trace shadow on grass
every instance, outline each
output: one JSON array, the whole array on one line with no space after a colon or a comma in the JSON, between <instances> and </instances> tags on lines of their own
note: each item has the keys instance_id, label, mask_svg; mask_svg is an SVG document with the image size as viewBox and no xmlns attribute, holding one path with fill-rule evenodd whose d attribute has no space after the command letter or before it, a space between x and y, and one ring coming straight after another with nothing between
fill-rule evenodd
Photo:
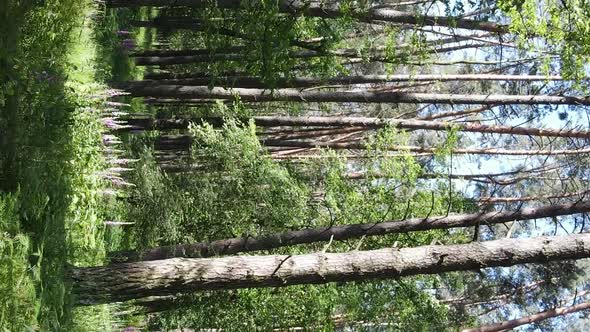
<instances>
[{"instance_id":1,"label":"shadow on grass","mask_svg":"<svg viewBox=\"0 0 590 332\"><path fill-rule=\"evenodd\" d=\"M119 330L126 325L113 318L116 306L75 307L70 286L64 276L69 265L90 266L104 264L107 248L113 251L114 231L105 230L103 220L116 220L118 212L112 201L106 202L100 191L106 185L98 174L107 167L102 157L102 128L98 101L80 93L78 85L87 83L72 78L86 79L88 72L80 74L75 60L70 58L74 43L84 43L78 36L91 3L84 0L47 0L35 6L26 1L0 1L0 259L0 330L15 331L98 331ZM107 11L95 24L92 39L98 46L93 57L83 53L81 63L92 57L90 85L141 77L141 70L135 68L121 44L126 35L116 31L129 30L128 21L138 17L145 18L149 11ZM143 30L133 36L143 44L152 40L151 31ZM95 45L75 45L80 52Z\"/></svg>"},{"instance_id":2,"label":"shadow on grass","mask_svg":"<svg viewBox=\"0 0 590 332\"><path fill-rule=\"evenodd\" d=\"M98 20L94 32L94 37L98 45L97 58L101 61L97 61L96 80L103 82L121 82L134 79L139 79L142 75L143 69L134 65L133 59L129 57L129 53L133 51L135 47L149 48L153 39L153 30L144 28L139 29L131 27L131 21L136 20L147 20L152 14L152 10L144 7L137 9L120 8L118 9L107 9L103 17Z\"/></svg>"},{"instance_id":3,"label":"shadow on grass","mask_svg":"<svg viewBox=\"0 0 590 332\"><path fill-rule=\"evenodd\" d=\"M73 141L71 125L74 121L75 105L65 93L64 81L61 73L56 70L49 73L56 79L52 82L35 82L24 76L15 76L21 90L19 94L13 97L15 101L5 105L14 109L2 111L3 120L10 125L5 132L11 139L2 146L2 151L10 151L3 168L3 187L5 192L12 192L9 199L15 201L11 219L4 222L11 225L10 237L14 239L25 236L29 237L28 255L19 254L20 265L25 258L29 261L30 266L23 275L13 275L12 278L30 279L36 286L37 311L34 316L23 319L22 324L26 324L28 328L55 331L60 330L62 323L68 320L66 308L70 301L68 287L63 279L64 269L72 255L66 228L67 223L72 222L69 215L75 195L74 183L71 177L77 171L74 163L76 150L71 143ZM22 313L10 309L14 312L3 322L14 331L23 330L24 326L14 326L12 316L23 317ZM7 298L1 305L15 308L19 307L18 299Z\"/></svg>"},{"instance_id":4,"label":"shadow on grass","mask_svg":"<svg viewBox=\"0 0 590 332\"><path fill-rule=\"evenodd\" d=\"M67 58L73 30L79 27L89 2L81 0L66 1L47 0L41 5L31 6L32 2L8 0L0 4L0 127L2 133L0 143L0 291L0 330L15 331L39 330L48 331L99 331L110 330L112 325L107 307L99 307L87 310L84 322L74 316L73 301L64 273L68 265L95 265L104 262L105 252L103 219L109 215L98 191L104 185L96 174L104 167L101 155L101 125L96 114L85 110L94 103L78 95L68 83L68 71L72 70Z\"/></svg>"}]
</instances>

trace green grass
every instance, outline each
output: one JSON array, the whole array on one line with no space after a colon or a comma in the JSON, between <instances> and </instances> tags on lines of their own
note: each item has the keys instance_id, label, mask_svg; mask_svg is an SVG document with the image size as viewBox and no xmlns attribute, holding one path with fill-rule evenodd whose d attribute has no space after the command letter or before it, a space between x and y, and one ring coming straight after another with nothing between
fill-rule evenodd
<instances>
[{"instance_id":1,"label":"green grass","mask_svg":"<svg viewBox=\"0 0 590 332\"><path fill-rule=\"evenodd\" d=\"M143 78L145 67L135 66L133 60L128 54L131 50L127 50L121 47L121 41L127 38L134 39L138 48L145 49L149 49L156 37L152 29L130 27L130 20L146 20L157 15L157 9L153 9L143 7L133 10L125 8L111 9L107 9L103 15L98 19L94 28L93 36L97 43L97 54L96 59L102 60L95 62L95 80L103 82L121 82L129 80L138 80ZM131 104L133 112L146 112L146 106L141 98L126 98L124 101ZM127 31L131 32L131 36L118 36L117 31Z\"/></svg>"},{"instance_id":2,"label":"green grass","mask_svg":"<svg viewBox=\"0 0 590 332\"><path fill-rule=\"evenodd\" d=\"M118 211L100 194L106 184L97 173L106 167L101 152L101 137L103 130L98 111L105 97L97 97L104 89L104 84L97 80L100 55L94 42L92 14L96 13L95 5L90 0L45 0L41 6L34 2L7 0L0 4L0 129L4 136L0 139L0 297L0 331L102 331L117 330L121 325L112 318L112 312L119 309L112 306L74 307L70 291L71 287L64 276L68 265L85 266L102 264L105 260L107 244L104 220L117 218Z\"/></svg>"},{"instance_id":3,"label":"green grass","mask_svg":"<svg viewBox=\"0 0 590 332\"><path fill-rule=\"evenodd\" d=\"M0 320L3 331L19 330L30 327L31 329L35 326L31 320L38 308L36 299L34 279L38 276L38 270L29 266L28 257L31 245L30 239L26 235L19 233L19 223L17 214L18 206L18 198L12 195L0 196L0 281L0 299L3 303L0 307Z\"/></svg>"},{"instance_id":4,"label":"green grass","mask_svg":"<svg viewBox=\"0 0 590 332\"><path fill-rule=\"evenodd\" d=\"M136 67L131 59L128 55L129 50L122 48L120 44L121 39L130 38L135 40L138 48L149 49L155 39L155 35L153 29L139 28L130 28L130 20L146 20L157 15L157 10L142 7L134 10L123 8L106 10L104 16L99 19L93 32L94 38L98 44L98 57L104 61L97 62L96 79L100 81L113 81L117 82L135 79L141 79L144 71L144 67ZM117 31L128 31L132 33L129 37L122 36L117 36Z\"/></svg>"}]
</instances>

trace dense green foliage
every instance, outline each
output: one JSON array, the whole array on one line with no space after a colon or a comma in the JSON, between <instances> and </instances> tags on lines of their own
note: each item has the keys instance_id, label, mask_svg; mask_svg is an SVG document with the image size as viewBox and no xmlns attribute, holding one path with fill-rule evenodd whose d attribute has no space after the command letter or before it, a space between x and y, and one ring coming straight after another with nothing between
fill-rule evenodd
<instances>
[{"instance_id":1,"label":"dense green foliage","mask_svg":"<svg viewBox=\"0 0 590 332\"><path fill-rule=\"evenodd\" d=\"M134 228L138 245L144 247L166 244L182 243L245 235L255 235L263 231L275 231L286 228L295 229L300 228L305 222L307 196L306 189L289 176L286 170L272 162L263 152L256 137L253 127L241 129L235 123L229 122L222 133L214 130L209 126L195 129L196 139L199 143L195 149L203 162L204 172L197 175L177 175L167 176L154 169L153 161L146 157L141 165L141 177L136 182L138 186L132 199L130 218L139 223L140 227Z\"/></svg>"},{"instance_id":2,"label":"dense green foliage","mask_svg":"<svg viewBox=\"0 0 590 332\"><path fill-rule=\"evenodd\" d=\"M457 42L454 20L437 33L416 24L369 24L358 19L375 3L338 1L342 13L337 19L282 13L274 0L251 1L239 9L219 9L212 2L205 8L109 8L89 0L1 0L0 4L0 331L108 331L134 327L158 330L185 328L237 331L299 328L322 331L345 330L446 331L488 320L512 318L511 309L523 312L550 309L558 299L586 282L582 268L569 262L410 278L263 289L224 290L98 306L77 306L68 277L69 268L109 264L108 252L268 234L315 227L376 222L500 209L477 200L483 196L535 194L551 185L584 186L585 159L579 158L554 178L529 175L528 180L501 183L482 175L475 186L447 176L466 165L452 151L467 144L496 148L501 143L513 148L578 147L571 138L519 140L513 136L503 140L460 133L452 124L440 134L429 134L420 129L403 131L388 127L345 135L330 127L331 134L304 136L318 128L265 128L243 118L261 114L377 116L403 119L458 110L452 105L401 106L322 103L241 103L238 95L226 104L201 100L179 106L150 106L147 99L120 96L106 84L138 79L156 69L134 65L135 50L197 49L211 55L230 54L235 60L209 60L157 68L156 74L187 74L197 70L215 86L219 77L239 73L259 79L266 93L273 94L278 84L304 77L324 78L358 74L441 73L536 73L541 63L546 73L559 72L565 77L584 83L590 50L590 7L585 1L500 1L497 5L504 17L487 0L468 4L479 11L465 17L510 21L507 32L459 37L500 47L446 70L434 66L446 52L445 47ZM473 230L433 230L282 247L252 254L296 254L459 243L502 237L535 235L536 226L480 225ZM569 94L574 83L509 83L494 85L489 82L408 82L393 85L315 86L312 90L330 91L493 93ZM136 132L117 123L121 109L134 115L173 119L188 116L221 116L224 126L191 124L187 129ZM523 109L510 105L488 113L460 108L472 115L441 116L464 122L520 125L521 121L540 122L557 107ZM265 146L265 139L282 136L357 143L363 147L351 151L305 148L304 155L280 159L292 150ZM467 14L463 2L442 1L426 5L392 7L412 13L445 14L459 20ZM136 22L169 17L189 20L189 27L135 28ZM503 45L515 42L508 56L539 54L545 61L521 62L500 68L504 60ZM165 152L158 149L158 139L168 133L189 141ZM481 300L480 311L443 301L462 297ZM496 302L484 302L496 293L510 294L511 305L495 308ZM522 294L514 290L538 279L544 282L543 290ZM434 148L434 153L415 154L396 147L422 144ZM554 231L578 222L553 218ZM451 50L444 66L461 57ZM130 160L120 160L119 148L132 155ZM470 164L486 162L486 157L476 158ZM505 207L522 208L519 200ZM565 179L583 175L563 185ZM546 162L526 159L533 165ZM120 139L121 146L108 145Z\"/></svg>"},{"instance_id":3,"label":"dense green foliage","mask_svg":"<svg viewBox=\"0 0 590 332\"><path fill-rule=\"evenodd\" d=\"M368 170L368 178L359 180L346 179L349 163L337 153L327 153L326 161L295 167L273 161L258 140L254 123L241 125L228 118L222 129L215 129L209 125L191 127L194 140L192 153L200 163L192 173L166 174L155 168L149 154L141 152L144 158L139 167L136 189L130 199L130 217L140 226L133 229L130 242L138 247L212 240L240 236L253 236L284 230L340 224L350 224L431 215L468 210L473 208L456 194L445 194L444 185L435 192L418 184L417 177L421 170L415 159L408 154L401 157L383 158L383 151L388 145L402 143L406 136L390 129L383 130L369 144L368 159L354 166L359 170ZM445 330L449 323L445 308L436 304L417 285L435 282L435 278L418 278L414 280L369 282L312 286L299 286L273 290L246 290L222 292L178 298L166 306L178 308L158 315L151 323L160 328L192 327L197 328L219 328L231 330L283 328L301 326L314 326L320 330L331 330L340 324L384 323L395 329ZM336 241L323 249L335 252L391 246L412 246L428 244L439 239L462 241L463 234L440 231L431 231L346 241ZM303 253L321 250L326 245L320 243L273 250L277 253ZM312 199L312 188L322 188L322 198ZM417 317L431 317L421 320L418 326ZM454 199L449 207L448 197ZM340 323L335 317L344 317Z\"/></svg>"},{"instance_id":4,"label":"dense green foliage","mask_svg":"<svg viewBox=\"0 0 590 332\"><path fill-rule=\"evenodd\" d=\"M312 285L273 289L259 289L209 293L177 300L178 309L174 309L161 315L153 322L154 326L173 328L182 326L223 328L232 331L260 329L264 330L302 327L320 331L329 331L346 327L358 330L370 330L372 326L393 330L434 331L447 331L449 324L445 307L435 304L430 297L415 287L412 280L363 283L334 284L317 286ZM430 280L419 280L426 283Z\"/></svg>"},{"instance_id":5,"label":"dense green foliage","mask_svg":"<svg viewBox=\"0 0 590 332\"><path fill-rule=\"evenodd\" d=\"M293 68L304 67L307 72L331 77L345 69L328 51L337 46L344 37L344 33L350 30L352 22L345 18L330 21L293 15L279 15L276 1L264 1L248 2L248 7L241 10L226 10L211 6L204 9L192 12L203 27L204 34L184 31L177 33L170 31L174 47L184 48L188 47L208 49L212 52L224 52L235 44L238 39L245 49L239 54L244 57L244 61L224 61L211 63L183 65L183 70L198 69L205 69L214 77L223 73L235 71L246 71L253 75L260 76L265 83L272 87L278 80L293 78ZM310 58L294 58L293 46L300 46L303 52L314 52L318 55ZM185 17L186 12L175 9L168 9L161 14ZM220 17L227 17L232 19L216 19Z\"/></svg>"},{"instance_id":6,"label":"dense green foliage","mask_svg":"<svg viewBox=\"0 0 590 332\"><path fill-rule=\"evenodd\" d=\"M518 35L521 47L536 52L542 52L547 58L546 65L549 66L552 62L551 57L559 55L562 74L566 77L581 80L585 78L585 66L590 58L590 5L586 1L572 0L550 0L541 2L533 0L516 1L510 0L499 1L498 7L505 12L511 21L510 29ZM545 69L549 73L549 68Z\"/></svg>"}]
</instances>

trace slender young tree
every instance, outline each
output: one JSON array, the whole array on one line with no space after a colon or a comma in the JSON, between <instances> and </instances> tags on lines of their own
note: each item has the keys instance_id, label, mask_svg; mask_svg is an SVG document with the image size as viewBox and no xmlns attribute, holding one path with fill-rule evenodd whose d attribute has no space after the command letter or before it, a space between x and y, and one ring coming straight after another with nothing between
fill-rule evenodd
<instances>
[{"instance_id":1,"label":"slender young tree","mask_svg":"<svg viewBox=\"0 0 590 332\"><path fill-rule=\"evenodd\" d=\"M579 190L581 191L563 193L550 195L538 195L534 196L514 197L482 197L477 199L480 203L484 204L505 203L521 202L532 201L541 201L545 200L558 199L572 197L584 197L590 195L590 190Z\"/></svg>"},{"instance_id":2,"label":"slender young tree","mask_svg":"<svg viewBox=\"0 0 590 332\"><path fill-rule=\"evenodd\" d=\"M479 327L477 328L471 328L463 329L462 332L496 332L510 330L520 326L537 322L552 318L582 311L590 309L590 301L570 306L552 309L528 316L502 322Z\"/></svg>"},{"instance_id":3,"label":"slender young tree","mask_svg":"<svg viewBox=\"0 0 590 332\"><path fill-rule=\"evenodd\" d=\"M358 117L300 117L278 116L255 116L251 118L258 127L275 127L290 126L313 127L352 127L360 130L367 129L377 129L387 127L393 127L398 129L447 131L451 128L465 132L488 133L531 136L550 137L590 138L590 131L583 131L571 129L547 129L510 126L491 126L479 124L446 122L442 121L431 121L408 119L409 120L397 119ZM147 130L154 129L158 130L187 129L190 123L201 124L207 123L216 126L221 126L225 120L219 117L197 118L185 118L179 117L172 119L157 119L150 117L135 117L125 120L129 126L121 130ZM247 123L248 118L241 121Z\"/></svg>"},{"instance_id":4,"label":"slender young tree","mask_svg":"<svg viewBox=\"0 0 590 332\"><path fill-rule=\"evenodd\" d=\"M462 296L458 298L454 298L439 301L442 303L449 304L455 306L462 307L471 306L475 306L497 302L505 302L509 299L517 294L523 294L531 292L538 289L547 282L544 280L541 280L522 286L508 293L493 296L489 298L483 299L471 298L468 296Z\"/></svg>"},{"instance_id":5,"label":"slender young tree","mask_svg":"<svg viewBox=\"0 0 590 332\"><path fill-rule=\"evenodd\" d=\"M590 152L590 148L580 149L551 149L543 150L484 148L454 148L449 151L456 155L496 155L519 156L573 156L586 154ZM297 149L307 149L302 151L307 151L311 149L329 148L335 150L365 150L369 149L366 143L357 141L353 142L313 141L289 140L261 139L261 142L264 146L272 148ZM163 150L189 150L192 144L192 137L188 135L162 135L156 141L156 146ZM407 153L420 156L431 155L436 154L440 149L433 147L394 145L383 147L383 151L389 151ZM288 159L291 157L301 157L297 156L282 156L288 158L283 158L280 156L272 156L281 159ZM309 155L303 155L302 157L309 157Z\"/></svg>"},{"instance_id":6,"label":"slender young tree","mask_svg":"<svg viewBox=\"0 0 590 332\"><path fill-rule=\"evenodd\" d=\"M192 55L158 56L147 56L135 57L135 64L139 66L165 66L200 63L206 63L226 61L234 61L246 63L255 59L243 53L229 53L225 51L212 50L208 53ZM365 51L367 54L361 54L357 49L335 49L337 50L321 51L310 50L304 51L295 51L289 52L289 58L294 59L309 59L326 56L331 56L345 58L353 62L364 57L373 62L396 63L400 62L404 54L393 57L388 56L382 49L372 49ZM491 46L485 43L456 45L446 47L430 48L425 47L421 52L427 54L438 54L467 49ZM195 50L195 52L199 52L203 50Z\"/></svg>"}]
</instances>

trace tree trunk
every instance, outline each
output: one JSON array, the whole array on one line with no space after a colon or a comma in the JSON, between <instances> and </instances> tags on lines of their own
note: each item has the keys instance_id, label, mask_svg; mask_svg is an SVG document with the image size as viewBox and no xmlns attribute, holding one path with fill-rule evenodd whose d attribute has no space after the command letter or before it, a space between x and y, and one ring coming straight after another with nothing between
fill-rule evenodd
<instances>
[{"instance_id":1,"label":"tree trunk","mask_svg":"<svg viewBox=\"0 0 590 332\"><path fill-rule=\"evenodd\" d=\"M590 153L590 148L570 150L516 150L492 148L455 148L451 150L452 154L487 155L535 156L562 155L577 155ZM311 142L305 141L262 140L262 144L269 147L274 147L311 148L327 148L337 150L345 149L348 150L363 150L367 149L366 144L361 142L335 142L313 141ZM423 154L430 155L438 152L438 148L434 147L410 146L399 146L389 146L384 149L388 151L397 151L409 153Z\"/></svg>"},{"instance_id":2,"label":"tree trunk","mask_svg":"<svg viewBox=\"0 0 590 332\"><path fill-rule=\"evenodd\" d=\"M366 128L358 127L351 127L343 128L339 127L335 127L330 129L320 129L300 131L286 132L275 132L277 133L270 132L258 134L261 135L269 136L275 139L285 139L289 140L296 139L317 138L318 137L340 135L352 133L359 133L367 130Z\"/></svg>"},{"instance_id":3,"label":"tree trunk","mask_svg":"<svg viewBox=\"0 0 590 332\"><path fill-rule=\"evenodd\" d=\"M584 197L590 194L590 190L581 190L581 191L549 195L523 196L525 197L482 197L477 199L478 202L483 204L504 203L522 202L531 201L535 201L555 199L574 197L579 196Z\"/></svg>"},{"instance_id":4,"label":"tree trunk","mask_svg":"<svg viewBox=\"0 0 590 332\"><path fill-rule=\"evenodd\" d=\"M421 179L451 179L464 180L482 183L501 185L512 185L525 180L536 178L530 175L503 179L496 178L479 174L456 174L434 173L422 173L417 177ZM371 178L372 179L386 178L389 177L385 174L361 172L351 172L343 175L345 178L354 180ZM178 172L182 170L181 168L177 168ZM183 171L187 171L186 167Z\"/></svg>"},{"instance_id":5,"label":"tree trunk","mask_svg":"<svg viewBox=\"0 0 590 332\"><path fill-rule=\"evenodd\" d=\"M521 150L490 148L453 148L450 152L456 155L498 155L521 156L551 156L578 155L590 153L590 148L583 149L547 150ZM322 141L306 141L286 140L260 139L262 145L272 148L282 148L305 149L307 150L327 148L335 150L367 150L367 144L363 142L344 142ZM192 144L192 136L188 135L160 135L156 141L156 145L164 147L161 149L189 149ZM382 148L383 151L393 151L400 152L400 156L411 154L421 156L428 156L433 155L439 152L438 147L409 146L393 145ZM288 156L278 156L278 159L300 158L301 157L308 158L308 155L290 155Z\"/></svg>"},{"instance_id":6,"label":"tree trunk","mask_svg":"<svg viewBox=\"0 0 590 332\"><path fill-rule=\"evenodd\" d=\"M160 136L155 140L154 145L154 149L161 151L174 150L186 150L190 149L192 142L192 137L185 135L176 135L172 136Z\"/></svg>"},{"instance_id":7,"label":"tree trunk","mask_svg":"<svg viewBox=\"0 0 590 332\"><path fill-rule=\"evenodd\" d=\"M175 296L170 295L168 296L158 296L142 298L137 300L133 302L134 305L142 307L141 314L157 313L173 309L179 305L182 301Z\"/></svg>"},{"instance_id":8,"label":"tree trunk","mask_svg":"<svg viewBox=\"0 0 590 332\"><path fill-rule=\"evenodd\" d=\"M424 120L434 120L442 118L451 117L456 117L460 118L475 114L484 112L492 109L496 105L488 105L476 108L457 111L453 111L437 113L418 118Z\"/></svg>"},{"instance_id":9,"label":"tree trunk","mask_svg":"<svg viewBox=\"0 0 590 332\"><path fill-rule=\"evenodd\" d=\"M227 47L223 49L218 49L214 50L208 49L195 49L173 50L147 50L135 52L128 55L131 57L165 57L188 56L205 56L213 54L230 54L242 52L249 50L246 46L233 46L231 47Z\"/></svg>"},{"instance_id":10,"label":"tree trunk","mask_svg":"<svg viewBox=\"0 0 590 332\"><path fill-rule=\"evenodd\" d=\"M213 50L212 53L206 54L185 55L169 56L139 56L134 58L136 66L165 65L165 66L174 65L223 61L238 61L247 62L257 60L247 56L247 54L241 53L215 52ZM292 58L301 59L305 59L329 55L314 51L300 51L296 52L292 52L288 55Z\"/></svg>"},{"instance_id":11,"label":"tree trunk","mask_svg":"<svg viewBox=\"0 0 590 332\"><path fill-rule=\"evenodd\" d=\"M366 84L379 84L403 82L424 82L437 81L441 82L454 81L546 81L561 80L561 76L525 75L505 75L483 74L423 74L411 75L400 74L396 75L364 75L326 78L304 77L298 77L288 80L281 80L275 84L275 88L306 88L324 85L343 85ZM146 80L142 81L132 81L124 83L128 87L138 86L176 85L197 86L206 86L212 82L218 86L241 88L265 88L267 85L259 77L239 76L220 77L202 76L198 75L192 78L176 78L164 79L153 81Z\"/></svg>"},{"instance_id":12,"label":"tree trunk","mask_svg":"<svg viewBox=\"0 0 590 332\"><path fill-rule=\"evenodd\" d=\"M590 257L590 234L525 239L507 239L458 245L434 245L411 248L391 248L367 251L355 251L344 253L318 253L298 255L240 256L216 258L174 258L165 260L118 264L100 267L73 268L68 272L78 304L85 305L116 302L152 296L162 296L206 290L264 287L278 287L301 284L317 284L375 279L395 278L423 274L435 274L452 271L472 270L489 267L506 266L528 263L543 263L559 260L578 259Z\"/></svg>"},{"instance_id":13,"label":"tree trunk","mask_svg":"<svg viewBox=\"0 0 590 332\"><path fill-rule=\"evenodd\" d=\"M166 105L166 106L170 105L189 106L187 107L194 106L199 106L209 104L216 104L220 100L210 99L184 99L162 98L145 98L144 103L152 105ZM226 104L229 102L226 100L220 102Z\"/></svg>"},{"instance_id":14,"label":"tree trunk","mask_svg":"<svg viewBox=\"0 0 590 332\"><path fill-rule=\"evenodd\" d=\"M590 309L590 302L582 303L567 307L563 307L552 309L532 315L524 317L495 324L488 325L477 328L470 328L462 330L462 332L494 332L510 330L520 326L568 314Z\"/></svg>"},{"instance_id":15,"label":"tree trunk","mask_svg":"<svg viewBox=\"0 0 590 332\"><path fill-rule=\"evenodd\" d=\"M240 61L245 62L254 60L242 53L216 52L212 50L209 54L182 55L170 56L155 56L135 57L135 64L139 66L146 66L155 65L164 66L196 63L226 61ZM319 51L314 50L294 51L289 53L289 57L296 59L307 59L325 56L332 56L353 59L351 60L362 59L362 61L393 63L399 63L402 57L398 56L394 57L389 57L384 54L383 50L377 49L367 50L367 58L363 58L363 56L357 49L339 49L335 50ZM465 49L491 46L485 43L467 44L436 48L428 48L422 51L428 54L440 54Z\"/></svg>"},{"instance_id":16,"label":"tree trunk","mask_svg":"<svg viewBox=\"0 0 590 332\"><path fill-rule=\"evenodd\" d=\"M187 56L219 54L231 54L240 53L248 50L247 46L238 45L240 46L232 46L214 50L208 49L194 49L172 50L150 50L138 51L130 54L131 57L164 57ZM315 50L315 54L330 55L348 57L362 57L367 53L379 54L380 57L385 57L385 47L376 47L366 51L361 51L355 48L344 48L332 50ZM438 46L457 43L461 41L470 40L469 37L459 36L453 36L453 37L431 41L424 44L423 47ZM182 22L186 22L191 28L200 24L191 19L187 22L185 18L180 18L176 20L170 20L167 18L152 21L148 21L140 26L148 26L158 24L155 22L166 22L168 26L174 26ZM403 44L396 46L400 49L414 47L410 44Z\"/></svg>"},{"instance_id":17,"label":"tree trunk","mask_svg":"<svg viewBox=\"0 0 590 332\"><path fill-rule=\"evenodd\" d=\"M492 126L470 123L460 123L419 120L406 120L389 118L349 117L301 117L279 116L256 116L252 118L257 126L262 127L298 126L313 127L353 127L369 129L377 129L387 127L394 127L400 129L448 131L451 127L464 132L488 133L532 136L557 137L585 138L590 139L590 131L581 131L570 129L557 130L508 126ZM159 119L145 118L127 118L128 127L121 130L148 130L153 129L160 130L187 129L190 122L198 124L208 123L214 126L221 126L224 120L218 117L198 118ZM242 119L242 122L247 123L249 119Z\"/></svg>"},{"instance_id":18,"label":"tree trunk","mask_svg":"<svg viewBox=\"0 0 590 332\"><path fill-rule=\"evenodd\" d=\"M180 73L160 72L144 73L144 80L151 80L174 79L179 79L202 78L206 78L210 81L214 78L209 71L204 71L200 72ZM248 76L248 73L243 71L230 71L226 72L216 73L217 77Z\"/></svg>"},{"instance_id":19,"label":"tree trunk","mask_svg":"<svg viewBox=\"0 0 590 332\"><path fill-rule=\"evenodd\" d=\"M159 17L149 21L131 21L131 25L138 27L157 28L165 30L170 30L181 29L202 32L213 33L233 38L245 40L256 40L256 38L243 33L238 30L234 30L219 26L213 27L204 25L201 20L189 17ZM317 50L321 50L312 43L298 40L290 40L289 43L292 46L297 46L306 49L319 51Z\"/></svg>"},{"instance_id":20,"label":"tree trunk","mask_svg":"<svg viewBox=\"0 0 590 332\"><path fill-rule=\"evenodd\" d=\"M530 208L509 212L498 212L443 216L427 218L416 218L378 223L345 225L299 230L272 234L255 238L237 238L181 245L159 247L138 252L134 251L116 252L111 255L114 261L125 262L143 260L156 260L177 257L208 257L216 255L225 255L251 251L266 250L287 246L332 240L343 240L365 236L376 236L380 235L437 229L445 229L474 226L482 223L490 225L512 221L542 218L579 213L590 212L590 202L572 204L550 205L536 208Z\"/></svg>"},{"instance_id":21,"label":"tree trunk","mask_svg":"<svg viewBox=\"0 0 590 332\"><path fill-rule=\"evenodd\" d=\"M507 27L497 23L442 16L430 16L411 13L385 8L371 8L367 10L351 9L344 9L340 7L340 3L327 4L316 2L297 0L286 0L278 2L280 12L311 17L332 18L346 17L350 15L361 22L372 23L384 22L426 26L436 26L493 32L498 33L504 33L508 31ZM210 2L203 0L106 0L107 7L126 7L155 6L159 7L182 6L202 8L209 6ZM216 0L215 3L218 8L234 9L245 8L259 3L255 0L246 1L240 0Z\"/></svg>"},{"instance_id":22,"label":"tree trunk","mask_svg":"<svg viewBox=\"0 0 590 332\"><path fill-rule=\"evenodd\" d=\"M514 297L520 294L526 294L532 291L537 289L547 281L541 280L523 286L513 290L512 292L499 295L496 295L484 300L480 299L476 299L465 296L458 298L439 300L440 303L442 303L459 307L472 306L476 306L484 304L488 304L494 302L506 302L509 298Z\"/></svg>"},{"instance_id":23,"label":"tree trunk","mask_svg":"<svg viewBox=\"0 0 590 332\"><path fill-rule=\"evenodd\" d=\"M481 174L456 174L434 173L423 173L417 176L421 179L452 179L463 180L481 183L500 185L504 186L513 185L522 181L543 178L548 178L530 175L507 178L497 178L491 175ZM159 166L162 171L169 173L197 173L195 172L207 173L207 168L200 164L192 164L160 164ZM342 175L344 178L353 180L366 179L385 179L391 176L386 174L359 172L351 172ZM559 177L554 177L553 180L559 180Z\"/></svg>"},{"instance_id":24,"label":"tree trunk","mask_svg":"<svg viewBox=\"0 0 590 332\"><path fill-rule=\"evenodd\" d=\"M251 102L266 102L279 101L302 102L346 102L369 103L412 103L459 104L503 105L516 104L534 105L539 104L570 105L590 105L590 97L584 97L544 95L476 95L422 93L414 93L390 91L380 91L376 92L364 91L319 91L313 90L301 91L294 89L279 89L272 91L261 89L228 89L216 87L212 89L204 86L162 85L164 86L153 86L127 87L127 91L132 95L138 97L198 98L207 99L234 99L237 95L242 101Z\"/></svg>"}]
</instances>

